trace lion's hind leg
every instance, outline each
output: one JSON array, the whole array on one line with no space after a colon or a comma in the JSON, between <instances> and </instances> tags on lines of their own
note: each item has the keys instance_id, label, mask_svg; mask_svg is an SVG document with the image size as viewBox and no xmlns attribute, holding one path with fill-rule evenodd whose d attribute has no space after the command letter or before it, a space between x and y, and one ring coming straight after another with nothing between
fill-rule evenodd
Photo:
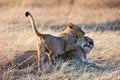
<instances>
[{"instance_id":1,"label":"lion's hind leg","mask_svg":"<svg viewBox=\"0 0 120 80\"><path fill-rule=\"evenodd\" d=\"M46 55L45 48L44 44L39 44L37 45L38 49L38 71L42 70L43 72L44 70L44 62Z\"/></svg>"}]
</instances>

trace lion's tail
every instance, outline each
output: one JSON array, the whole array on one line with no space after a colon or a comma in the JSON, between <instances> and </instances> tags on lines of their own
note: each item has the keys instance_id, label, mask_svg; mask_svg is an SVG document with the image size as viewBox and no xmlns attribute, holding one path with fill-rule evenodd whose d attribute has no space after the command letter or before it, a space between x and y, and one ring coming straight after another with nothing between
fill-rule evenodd
<instances>
[{"instance_id":1,"label":"lion's tail","mask_svg":"<svg viewBox=\"0 0 120 80\"><path fill-rule=\"evenodd\" d=\"M36 35L39 36L42 34L40 33L39 32L36 28L35 21L33 17L30 12L25 12L25 16L27 17L30 16L31 23Z\"/></svg>"}]
</instances>

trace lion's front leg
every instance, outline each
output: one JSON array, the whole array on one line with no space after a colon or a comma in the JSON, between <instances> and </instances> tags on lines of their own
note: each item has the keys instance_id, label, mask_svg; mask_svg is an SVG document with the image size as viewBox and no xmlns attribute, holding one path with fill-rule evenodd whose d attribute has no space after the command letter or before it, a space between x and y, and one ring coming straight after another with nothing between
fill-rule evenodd
<instances>
[{"instance_id":1,"label":"lion's front leg","mask_svg":"<svg viewBox=\"0 0 120 80\"><path fill-rule=\"evenodd\" d=\"M86 55L86 54L83 50L79 49L78 48L79 53L83 55L81 55L82 62L87 62Z\"/></svg>"},{"instance_id":2,"label":"lion's front leg","mask_svg":"<svg viewBox=\"0 0 120 80\"><path fill-rule=\"evenodd\" d=\"M82 54L82 61L84 62L88 62L86 58L86 55L84 54Z\"/></svg>"},{"instance_id":3,"label":"lion's front leg","mask_svg":"<svg viewBox=\"0 0 120 80\"><path fill-rule=\"evenodd\" d=\"M79 44L73 43L75 44L70 44L65 47L65 53L70 51L80 49L84 52L84 51Z\"/></svg>"}]
</instances>

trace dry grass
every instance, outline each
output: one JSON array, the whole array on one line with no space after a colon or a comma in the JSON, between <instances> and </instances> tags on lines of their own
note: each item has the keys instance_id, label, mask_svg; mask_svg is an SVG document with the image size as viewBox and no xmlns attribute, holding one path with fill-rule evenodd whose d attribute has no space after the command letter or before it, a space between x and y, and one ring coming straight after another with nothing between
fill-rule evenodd
<instances>
[{"instance_id":1,"label":"dry grass","mask_svg":"<svg viewBox=\"0 0 120 80\"><path fill-rule=\"evenodd\" d=\"M42 0L36 0L36 2L32 2L35 0L30 0L28 4L27 1L19 0L16 2L14 2L16 0L12 0L10 1L6 0L4 1L0 0L0 4L2 4L0 10L1 11L0 16L0 59L1 59L0 63L0 67L2 66L9 61L9 59L13 57L16 53L21 52L23 52L27 50L31 50L35 49L36 51L36 41L31 28L29 19L25 18L24 13L26 11L30 11L34 16L36 20L37 25L41 27L37 28L43 33L49 33L53 35L57 35L61 32L59 30L55 31L52 31L49 26L59 24L57 25L65 24L69 22L72 22L76 24L98 24L105 23L109 21L120 20L120 12L119 7L105 8L101 7L96 9L90 8L81 8L77 6L75 1L75 7L65 6L67 7L61 6L58 7L54 6L47 7L36 6L39 1L42 1L41 4L46 3L44 4L50 5L53 3L55 3L54 0L50 0L54 2L51 3L47 2L47 3ZM40 76L39 72L34 73L36 74L30 73L31 68L28 68L24 70L10 70L2 72L1 70L0 75L0 79L6 80L11 79L30 80L28 79L37 80L41 79L44 80L120 80L120 51L120 31L115 32L107 31L103 32L85 31L87 35L91 37L95 41L95 45L93 49L88 56L88 60L93 61L101 68L99 69L98 69L90 67L81 68L78 70L72 69L74 68L64 69L64 68L58 71L55 71L49 74L43 75ZM99 0L91 0L91 2L84 0L78 1L80 5L85 5L91 6L92 3L96 6L99 2L100 5L103 1L106 1L103 3L106 3L110 4L109 1L113 1L113 5L118 3L120 1L119 0L115 2L113 0L109 0L106 2L107 0L102 0L101 1L101 3L100 2ZM8 4L8 7L5 7L6 4ZM17 4L13 5L12 4L14 3L13 2ZM31 7L29 6L34 6L35 4L35 7ZM34 5L32 4L35 3ZM118 26L120 25L119 23Z\"/></svg>"},{"instance_id":2,"label":"dry grass","mask_svg":"<svg viewBox=\"0 0 120 80\"><path fill-rule=\"evenodd\" d=\"M89 0L91 1L85 0L64 0L66 1L62 0L48 0L50 1L42 0L35 0L37 1L32 0L26 1L28 0L16 0L18 1L14 0L10 0L12 1L6 0L0 0L0 3L1 7L13 7L17 6L22 7L32 7L30 6L34 7L38 7L49 6L49 7L53 6L51 7L56 6L62 6L60 5L64 6L62 5L67 6L65 5L69 6L72 5L73 7L73 5L78 7L87 8L101 8L99 7L104 8L102 7L107 8L120 8L120 1L118 0L112 1L114 0Z\"/></svg>"},{"instance_id":3,"label":"dry grass","mask_svg":"<svg viewBox=\"0 0 120 80\"><path fill-rule=\"evenodd\" d=\"M119 75L120 73L119 69L120 65L120 58L119 60L120 54L120 45L119 47L120 41L120 32L111 32L107 31L103 32L98 32L86 31L88 36L92 37L95 42L95 46L88 56L88 60L90 61L94 61L102 69L91 68L93 67L89 68L85 67L86 68L79 68L81 69L77 71L75 70L70 68L64 69L64 68L58 71L55 71L49 74L39 76L38 72L34 73L36 74L30 73L30 72L32 68L28 68L24 70L9 70L4 72L4 74L0 74L4 76L4 79L19 79L26 80L30 79L34 80L39 79L45 80L49 79L50 80L58 80L58 79L62 80L66 79L75 80L86 80L90 79L94 80L113 79L111 80L118 79L118 80L120 79ZM14 53L22 52L27 50L31 50L36 49L36 44L34 36L31 28L27 26L28 27L13 27L15 28L10 27L9 30L7 27L5 32L4 30L3 32L0 36L0 43L2 48L0 48L0 49L1 55L0 53L1 64L6 64L9 59L7 58L16 54ZM51 32L50 28L46 31L42 33L51 33L51 34L56 35L58 35L59 31L57 34L53 31ZM7 34L8 34L7 36L3 36ZM41 31L40 27L39 30Z\"/></svg>"}]
</instances>

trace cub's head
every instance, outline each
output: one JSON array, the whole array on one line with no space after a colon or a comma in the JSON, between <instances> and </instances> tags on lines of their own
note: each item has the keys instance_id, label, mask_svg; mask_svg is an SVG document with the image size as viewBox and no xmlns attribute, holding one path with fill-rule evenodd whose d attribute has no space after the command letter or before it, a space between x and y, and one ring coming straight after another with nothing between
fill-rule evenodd
<instances>
[{"instance_id":1,"label":"cub's head","mask_svg":"<svg viewBox=\"0 0 120 80\"><path fill-rule=\"evenodd\" d=\"M68 33L73 36L78 38L78 37L82 38L85 34L85 32L78 26L71 23L69 23L68 25L67 23L67 28L63 31L66 33Z\"/></svg>"},{"instance_id":2,"label":"cub's head","mask_svg":"<svg viewBox=\"0 0 120 80\"><path fill-rule=\"evenodd\" d=\"M80 44L82 49L86 52L86 54L90 52L94 46L94 42L90 37L86 36L85 36L81 38L78 38L77 43L78 44Z\"/></svg>"}]
</instances>

